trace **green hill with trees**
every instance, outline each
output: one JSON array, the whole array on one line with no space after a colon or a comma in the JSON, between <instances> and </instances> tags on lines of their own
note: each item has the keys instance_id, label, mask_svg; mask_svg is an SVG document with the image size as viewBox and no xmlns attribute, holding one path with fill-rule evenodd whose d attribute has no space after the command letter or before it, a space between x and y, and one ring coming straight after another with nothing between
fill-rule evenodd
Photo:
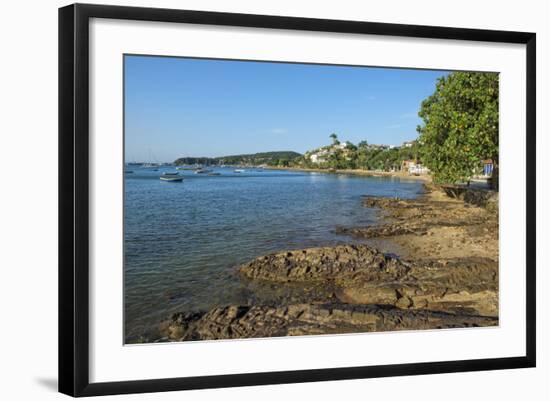
<instances>
[{"instance_id":1,"label":"green hill with trees","mask_svg":"<svg viewBox=\"0 0 550 401\"><path fill-rule=\"evenodd\" d=\"M347 169L355 169L393 171L400 170L403 160L418 160L420 152L419 146L416 141L411 142L409 146L393 147L382 145L373 145L364 140L360 142L356 145L348 141L344 142L344 147L339 141L337 135L333 133L329 136L334 142L330 145L310 151L303 156L294 160L293 166L306 168ZM323 157L315 159L315 155L320 155Z\"/></svg>"},{"instance_id":2,"label":"green hill with trees","mask_svg":"<svg viewBox=\"0 0 550 401\"><path fill-rule=\"evenodd\" d=\"M193 165L197 164L214 166L215 165L251 165L255 166L262 165L277 166L286 167L292 164L294 160L302 156L300 153L289 151L276 151L272 152L264 152L252 154L231 155L213 158L205 157L182 157L175 160L174 165Z\"/></svg>"}]
</instances>

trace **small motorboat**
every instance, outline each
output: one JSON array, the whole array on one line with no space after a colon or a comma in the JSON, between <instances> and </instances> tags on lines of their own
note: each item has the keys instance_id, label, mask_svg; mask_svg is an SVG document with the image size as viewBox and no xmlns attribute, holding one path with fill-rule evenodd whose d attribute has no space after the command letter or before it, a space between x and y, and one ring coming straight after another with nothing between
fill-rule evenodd
<instances>
[{"instance_id":1,"label":"small motorboat","mask_svg":"<svg viewBox=\"0 0 550 401\"><path fill-rule=\"evenodd\" d=\"M195 174L204 174L211 173L212 171L212 170L200 168L195 170Z\"/></svg>"},{"instance_id":2,"label":"small motorboat","mask_svg":"<svg viewBox=\"0 0 550 401\"><path fill-rule=\"evenodd\" d=\"M234 173L242 173L246 171L243 169L236 169L235 168Z\"/></svg>"},{"instance_id":3,"label":"small motorboat","mask_svg":"<svg viewBox=\"0 0 550 401\"><path fill-rule=\"evenodd\" d=\"M175 182L179 182L183 180L183 177L178 174L180 173L176 172L165 172L160 176L160 180L164 181Z\"/></svg>"}]
</instances>

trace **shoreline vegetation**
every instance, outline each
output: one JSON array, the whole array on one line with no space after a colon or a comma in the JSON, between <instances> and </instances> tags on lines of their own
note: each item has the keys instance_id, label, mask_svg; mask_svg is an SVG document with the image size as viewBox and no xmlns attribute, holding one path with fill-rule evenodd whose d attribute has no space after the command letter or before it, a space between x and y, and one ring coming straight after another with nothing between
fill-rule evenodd
<instances>
[{"instance_id":1,"label":"shoreline vegetation","mask_svg":"<svg viewBox=\"0 0 550 401\"><path fill-rule=\"evenodd\" d=\"M353 175L375 177L397 178L415 180L426 182L432 182L432 178L429 174L419 175L412 175L406 172L400 171L382 171L358 169L333 169L313 168L291 167L284 167L266 166L265 170L279 170L303 172L311 172L329 174L338 174Z\"/></svg>"},{"instance_id":2,"label":"shoreline vegetation","mask_svg":"<svg viewBox=\"0 0 550 401\"><path fill-rule=\"evenodd\" d=\"M235 268L235 272L251 293L248 304L221 306L208 311L188 311L174 314L160 324L157 342L226 339L407 330L498 326L498 195L483 198L482 206L472 204L478 197L465 194L459 199L449 197L441 187L425 182L425 193L415 199L368 197L362 199L363 206L377 209L380 217L378 224L365 227L337 227L338 232L363 239L365 243L314 248L289 250L262 256Z\"/></svg>"}]
</instances>

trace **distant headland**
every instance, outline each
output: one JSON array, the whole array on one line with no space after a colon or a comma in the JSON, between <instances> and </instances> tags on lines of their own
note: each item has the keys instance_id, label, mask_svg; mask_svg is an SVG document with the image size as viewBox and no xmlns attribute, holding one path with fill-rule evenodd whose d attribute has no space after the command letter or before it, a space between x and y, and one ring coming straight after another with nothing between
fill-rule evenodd
<instances>
[{"instance_id":1,"label":"distant headland","mask_svg":"<svg viewBox=\"0 0 550 401\"><path fill-rule=\"evenodd\" d=\"M273 166L286 165L295 159L300 158L302 154L292 151L273 151L271 152L263 152L251 154L245 154L216 157L181 157L174 161L174 165L195 165L195 164L212 166L219 165L271 165Z\"/></svg>"}]
</instances>

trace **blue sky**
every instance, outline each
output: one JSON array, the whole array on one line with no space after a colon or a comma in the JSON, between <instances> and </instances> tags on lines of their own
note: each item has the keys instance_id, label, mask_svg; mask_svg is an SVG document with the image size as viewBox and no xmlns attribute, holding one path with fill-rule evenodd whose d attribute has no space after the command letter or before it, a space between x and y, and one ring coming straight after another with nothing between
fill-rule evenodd
<instances>
[{"instance_id":1,"label":"blue sky","mask_svg":"<svg viewBox=\"0 0 550 401\"><path fill-rule=\"evenodd\" d=\"M329 135L334 131L341 141L358 142L365 139L370 143L395 145L417 138L416 127L420 122L417 114L421 101L434 92L436 79L447 72L437 71L315 65L137 56L125 56L125 149L127 161L172 161L181 156L216 156L282 150L292 150L300 153L330 143Z\"/></svg>"}]
</instances>

